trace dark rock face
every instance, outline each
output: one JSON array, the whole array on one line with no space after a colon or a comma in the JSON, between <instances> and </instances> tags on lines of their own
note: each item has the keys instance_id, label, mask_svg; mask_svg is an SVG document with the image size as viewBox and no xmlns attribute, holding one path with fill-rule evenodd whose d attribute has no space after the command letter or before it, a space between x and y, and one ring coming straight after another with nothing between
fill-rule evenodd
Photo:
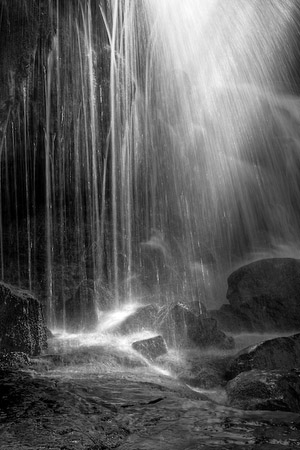
<instances>
[{"instance_id":1,"label":"dark rock face","mask_svg":"<svg viewBox=\"0 0 300 450\"><path fill-rule=\"evenodd\" d=\"M271 258L257 261L242 267L231 274L228 279L228 286L227 297L230 305L223 305L219 311L213 313L213 315L218 321L222 329L234 332L247 331L263 332L276 331L295 331L300 329L300 260L289 258Z\"/></svg>"},{"instance_id":2,"label":"dark rock face","mask_svg":"<svg viewBox=\"0 0 300 450\"><path fill-rule=\"evenodd\" d=\"M263 370L272 370L276 369L281 370L289 370L300 366L300 333L289 337L282 337L268 340L242 350L229 365L226 372L226 378L231 379L235 377L240 373L254 369Z\"/></svg>"},{"instance_id":3,"label":"dark rock face","mask_svg":"<svg viewBox=\"0 0 300 450\"><path fill-rule=\"evenodd\" d=\"M28 292L19 290L4 283L0 283L0 349L7 351L23 352L29 355L39 355L41 351L47 347L47 334L41 307L39 301Z\"/></svg>"},{"instance_id":4,"label":"dark rock face","mask_svg":"<svg viewBox=\"0 0 300 450\"><path fill-rule=\"evenodd\" d=\"M4 352L0 352L0 370L5 370L22 369L28 367L29 363L29 359L28 355L22 352L10 352L2 351Z\"/></svg>"},{"instance_id":5,"label":"dark rock face","mask_svg":"<svg viewBox=\"0 0 300 450\"><path fill-rule=\"evenodd\" d=\"M294 370L290 372L284 371L271 371L267 372L262 370L253 370L241 373L227 384L226 388L228 399L228 405L247 410L274 410L296 412L300 412L300 370Z\"/></svg>"},{"instance_id":6,"label":"dark rock face","mask_svg":"<svg viewBox=\"0 0 300 450\"><path fill-rule=\"evenodd\" d=\"M151 338L138 341L137 341L132 344L132 348L140 353L148 359L153 360L162 355L166 354L168 350L165 342L162 336L159 335Z\"/></svg>"},{"instance_id":7,"label":"dark rock face","mask_svg":"<svg viewBox=\"0 0 300 450\"><path fill-rule=\"evenodd\" d=\"M215 319L196 314L187 307L186 305L178 303L169 310L167 312L160 324L160 328L161 332L169 344L176 344L183 347L197 346L202 348L212 346L225 349L234 348L234 340L230 337L229 337L218 328L218 324Z\"/></svg>"},{"instance_id":8,"label":"dark rock face","mask_svg":"<svg viewBox=\"0 0 300 450\"><path fill-rule=\"evenodd\" d=\"M210 311L211 316L216 319L221 329L226 332L238 333L247 332L256 332L255 327L252 323L250 318L247 316L247 312L241 312L240 310L234 309L230 304L224 304L217 310Z\"/></svg>"}]
</instances>

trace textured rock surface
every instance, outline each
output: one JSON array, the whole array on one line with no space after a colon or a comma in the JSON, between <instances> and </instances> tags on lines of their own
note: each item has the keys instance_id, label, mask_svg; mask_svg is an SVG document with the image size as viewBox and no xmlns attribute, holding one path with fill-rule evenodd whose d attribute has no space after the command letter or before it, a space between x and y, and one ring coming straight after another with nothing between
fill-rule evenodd
<instances>
[{"instance_id":1,"label":"textured rock surface","mask_svg":"<svg viewBox=\"0 0 300 450\"><path fill-rule=\"evenodd\" d=\"M234 348L234 340L219 329L217 321L215 319L196 314L192 311L186 305L178 303L167 310L165 315L161 321L159 329L167 341L167 343L171 345L175 344L183 347L196 346L203 348L211 346L226 349Z\"/></svg>"},{"instance_id":2,"label":"textured rock surface","mask_svg":"<svg viewBox=\"0 0 300 450\"><path fill-rule=\"evenodd\" d=\"M218 311L212 314L216 317L222 329L234 332L247 331L263 332L276 331L295 331L300 330L300 260L289 258L274 258L270 259L259 260L239 268L229 276L227 296L230 305L225 305Z\"/></svg>"},{"instance_id":3,"label":"textured rock surface","mask_svg":"<svg viewBox=\"0 0 300 450\"><path fill-rule=\"evenodd\" d=\"M142 305L136 309L136 311L126 318L118 327L117 331L121 333L130 333L147 330L155 331L157 328L158 313L159 309L156 305L150 304Z\"/></svg>"},{"instance_id":4,"label":"textured rock surface","mask_svg":"<svg viewBox=\"0 0 300 450\"><path fill-rule=\"evenodd\" d=\"M10 352L2 351L4 352L0 352L0 370L4 370L19 369L25 368L29 366L29 359L28 355L22 352Z\"/></svg>"},{"instance_id":5,"label":"textured rock surface","mask_svg":"<svg viewBox=\"0 0 300 450\"><path fill-rule=\"evenodd\" d=\"M272 410L298 412L300 411L300 370L294 370L290 372L284 371L271 371L267 372L262 370L253 370L241 373L227 384L226 389L228 397L228 404L234 407L247 410Z\"/></svg>"},{"instance_id":6,"label":"textured rock surface","mask_svg":"<svg viewBox=\"0 0 300 450\"><path fill-rule=\"evenodd\" d=\"M39 355L41 351L47 347L47 335L40 302L28 292L19 290L4 283L0 283L0 349L8 351L19 351L31 355Z\"/></svg>"},{"instance_id":7,"label":"textured rock surface","mask_svg":"<svg viewBox=\"0 0 300 450\"><path fill-rule=\"evenodd\" d=\"M265 341L253 346L248 347L237 354L233 361L229 365L226 374L227 379L232 379L240 373L254 369L267 370L279 369L280 370L289 370L295 368L300 367L300 333L289 337L281 337Z\"/></svg>"},{"instance_id":8,"label":"textured rock surface","mask_svg":"<svg viewBox=\"0 0 300 450\"><path fill-rule=\"evenodd\" d=\"M156 363L173 375L177 379L188 385L202 389L210 389L215 388L220 394L221 386L225 386L226 381L224 376L228 362L231 358L231 352L208 349L209 350L196 348L190 349L184 349L174 350L170 349L168 353L157 358ZM219 397L217 401L222 401Z\"/></svg>"},{"instance_id":9,"label":"textured rock surface","mask_svg":"<svg viewBox=\"0 0 300 450\"><path fill-rule=\"evenodd\" d=\"M148 339L145 339L132 343L132 348L140 353L147 358L151 360L153 360L160 356L165 354L168 350L165 342L162 336L159 335Z\"/></svg>"}]
</instances>

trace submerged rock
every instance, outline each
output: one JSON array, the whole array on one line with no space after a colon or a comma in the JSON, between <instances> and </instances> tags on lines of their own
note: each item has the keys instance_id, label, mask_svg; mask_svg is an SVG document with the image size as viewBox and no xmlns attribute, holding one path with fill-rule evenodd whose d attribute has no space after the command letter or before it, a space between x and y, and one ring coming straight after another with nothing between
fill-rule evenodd
<instances>
[{"instance_id":1,"label":"submerged rock","mask_svg":"<svg viewBox=\"0 0 300 450\"><path fill-rule=\"evenodd\" d=\"M147 339L142 340L132 343L132 348L141 354L148 359L153 360L162 355L166 354L168 351L166 344L162 336L159 335L154 337Z\"/></svg>"},{"instance_id":2,"label":"submerged rock","mask_svg":"<svg viewBox=\"0 0 300 450\"><path fill-rule=\"evenodd\" d=\"M285 371L271 371L267 372L262 370L253 370L241 373L227 384L226 389L228 400L228 404L233 407L248 410L272 410L296 412L300 412L300 369L289 372Z\"/></svg>"},{"instance_id":3,"label":"submerged rock","mask_svg":"<svg viewBox=\"0 0 300 450\"><path fill-rule=\"evenodd\" d=\"M238 353L237 355L227 368L226 375L227 379L231 379L235 377L240 373L254 369L265 370L271 370L275 369L284 370L289 370L300 366L300 333L289 337L281 337L268 340L260 343L256 345L250 346Z\"/></svg>"},{"instance_id":4,"label":"submerged rock","mask_svg":"<svg viewBox=\"0 0 300 450\"><path fill-rule=\"evenodd\" d=\"M47 346L47 333L40 302L30 293L0 282L0 350L22 352L31 355L39 355Z\"/></svg>"},{"instance_id":5,"label":"submerged rock","mask_svg":"<svg viewBox=\"0 0 300 450\"><path fill-rule=\"evenodd\" d=\"M217 319L221 329L227 331L238 333L245 331L250 332L254 332L295 331L300 330L300 260L289 258L271 258L256 261L250 264L241 267L231 274L228 279L228 285L227 298L230 305L224 305L218 310L212 312L212 316Z\"/></svg>"}]
</instances>

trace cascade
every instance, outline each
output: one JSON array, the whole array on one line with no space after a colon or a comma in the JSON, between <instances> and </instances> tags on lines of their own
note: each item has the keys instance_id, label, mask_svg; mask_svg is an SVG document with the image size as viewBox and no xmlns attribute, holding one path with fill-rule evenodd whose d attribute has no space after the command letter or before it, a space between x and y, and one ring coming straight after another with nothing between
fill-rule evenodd
<instances>
[{"instance_id":1,"label":"cascade","mask_svg":"<svg viewBox=\"0 0 300 450\"><path fill-rule=\"evenodd\" d=\"M287 252L291 243L297 248L299 225L299 211L296 205L299 192L298 170L299 166L298 108L299 100L292 95L293 67L296 52L297 4L293 0L285 3L271 1L263 5L258 1L233 1L229 4L215 0L162 1L146 0L137 5L133 2L114 2L113 42L115 59L112 59L112 147L115 169L115 224L122 231L116 245L124 256L125 270L134 290L133 276L138 273L143 281L142 291L168 301L178 300L199 301L210 307L226 290L224 280L236 265L261 255L272 255Z\"/></svg>"},{"instance_id":2,"label":"cascade","mask_svg":"<svg viewBox=\"0 0 300 450\"><path fill-rule=\"evenodd\" d=\"M51 0L47 5L40 6L35 22L30 15L30 7L37 8L36 2L18 3L20 21L26 37L27 46L20 57L18 66L6 53L3 58L9 68L8 93L0 92L6 106L1 109L0 232L1 279L32 290L47 304L47 318L50 328L65 327L78 315L83 326L99 321L96 312L114 308L131 301L154 302L161 305L181 301L213 307L224 297L226 277L237 265L261 255L297 255L299 244L299 101L296 95L297 22L299 7L294 0L285 1L233 0L229 4L218 0L81 1L65 2ZM20 23L12 21L13 12L2 5L2 28L17 38Z\"/></svg>"}]
</instances>

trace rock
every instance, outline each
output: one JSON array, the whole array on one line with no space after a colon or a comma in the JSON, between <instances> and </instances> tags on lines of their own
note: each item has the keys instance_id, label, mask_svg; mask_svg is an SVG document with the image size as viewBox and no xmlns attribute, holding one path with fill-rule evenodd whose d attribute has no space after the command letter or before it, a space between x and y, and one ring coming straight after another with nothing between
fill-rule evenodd
<instances>
[{"instance_id":1,"label":"rock","mask_svg":"<svg viewBox=\"0 0 300 450\"><path fill-rule=\"evenodd\" d=\"M262 370L253 370L241 373L227 384L226 389L228 400L228 405L236 408L248 410L274 410L296 412L300 412L300 369L289 372L285 371L271 371L267 372Z\"/></svg>"},{"instance_id":2,"label":"rock","mask_svg":"<svg viewBox=\"0 0 300 450\"><path fill-rule=\"evenodd\" d=\"M214 388L219 387L222 381L216 372L216 371L211 368L202 368L197 371L192 372L178 378L183 382L190 386L199 388L204 389L210 389Z\"/></svg>"},{"instance_id":3,"label":"rock","mask_svg":"<svg viewBox=\"0 0 300 450\"><path fill-rule=\"evenodd\" d=\"M159 335L154 337L147 339L142 340L132 343L132 348L140 353L145 357L150 360L153 360L162 355L166 354L168 351L166 344L162 336Z\"/></svg>"},{"instance_id":4,"label":"rock","mask_svg":"<svg viewBox=\"0 0 300 450\"><path fill-rule=\"evenodd\" d=\"M176 345L180 347L186 347L195 346L203 348L212 346L225 349L234 348L234 342L233 338L228 336L219 329L217 322L215 319L196 314L183 304L179 303L170 308L167 308L164 316L161 321L159 328L160 331L170 345Z\"/></svg>"},{"instance_id":5,"label":"rock","mask_svg":"<svg viewBox=\"0 0 300 450\"><path fill-rule=\"evenodd\" d=\"M117 329L117 331L123 334L127 334L142 331L148 330L155 331L157 326L158 315L159 309L157 305L151 304L142 305L137 308L134 312L123 321Z\"/></svg>"},{"instance_id":6,"label":"rock","mask_svg":"<svg viewBox=\"0 0 300 450\"><path fill-rule=\"evenodd\" d=\"M226 372L226 379L232 379L240 373L254 369L265 370L271 370L275 369L284 370L289 370L300 366L300 333L289 337L281 337L268 340L253 346L248 347L237 354L233 361L229 365Z\"/></svg>"},{"instance_id":7,"label":"rock","mask_svg":"<svg viewBox=\"0 0 300 450\"><path fill-rule=\"evenodd\" d=\"M21 369L27 367L28 367L30 361L29 360L28 355L22 352L11 352L4 351L0 352L0 370L10 370Z\"/></svg>"},{"instance_id":8,"label":"rock","mask_svg":"<svg viewBox=\"0 0 300 450\"><path fill-rule=\"evenodd\" d=\"M257 261L242 267L231 274L228 279L228 285L227 298L231 306L231 311L238 317L243 317L246 322L246 328L252 327L252 331L262 332L279 331L297 331L300 327L300 260L289 258L271 258Z\"/></svg>"},{"instance_id":9,"label":"rock","mask_svg":"<svg viewBox=\"0 0 300 450\"><path fill-rule=\"evenodd\" d=\"M12 351L23 352L29 355L37 355L47 348L47 334L41 307L40 303L33 295L26 291L21 290L6 284L0 282L0 349L7 351Z\"/></svg>"},{"instance_id":10,"label":"rock","mask_svg":"<svg viewBox=\"0 0 300 450\"><path fill-rule=\"evenodd\" d=\"M247 313L242 312L238 310L235 310L232 306L228 304L224 304L218 310L214 310L210 311L210 315L218 322L219 326L222 331L234 333L239 334L245 332L255 332L255 328L251 322L251 319L247 315Z\"/></svg>"},{"instance_id":11,"label":"rock","mask_svg":"<svg viewBox=\"0 0 300 450\"><path fill-rule=\"evenodd\" d=\"M46 326L46 331L47 339L51 339L54 338L54 335L51 330L47 327Z\"/></svg>"},{"instance_id":12,"label":"rock","mask_svg":"<svg viewBox=\"0 0 300 450\"><path fill-rule=\"evenodd\" d=\"M190 386L205 389L220 388L221 386L225 386L226 382L224 375L229 361L231 357L227 352L219 351L211 351L211 349L206 349L202 350L198 348L189 349L185 349L175 350L169 349L168 353L159 357L157 360L158 365L165 369L173 375L178 380Z\"/></svg>"}]
</instances>

